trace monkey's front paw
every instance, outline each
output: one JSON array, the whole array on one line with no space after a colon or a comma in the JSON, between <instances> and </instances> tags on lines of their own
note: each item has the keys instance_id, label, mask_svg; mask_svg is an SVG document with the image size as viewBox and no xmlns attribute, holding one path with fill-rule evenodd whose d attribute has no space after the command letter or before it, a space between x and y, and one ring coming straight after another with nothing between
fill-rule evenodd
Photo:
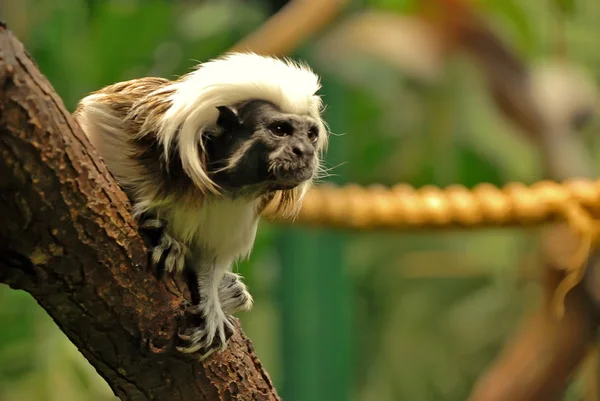
<instances>
[{"instance_id":1,"label":"monkey's front paw","mask_svg":"<svg viewBox=\"0 0 600 401\"><path fill-rule=\"evenodd\" d=\"M186 323L186 327L178 333L179 340L176 347L178 351L188 354L197 354L201 361L216 351L223 351L227 346L228 341L234 333L234 328L233 324L230 320L223 312L219 311L221 313L211 311L206 308L200 312L194 309L187 312L197 316L191 316L192 325ZM201 322L193 322L193 321L201 317Z\"/></svg>"},{"instance_id":2,"label":"monkey's front paw","mask_svg":"<svg viewBox=\"0 0 600 401\"><path fill-rule=\"evenodd\" d=\"M253 299L242 279L239 275L228 271L224 276L220 283L219 290L219 297L222 308L225 313L232 314L238 311L244 310L245 311L250 310L253 304Z\"/></svg>"},{"instance_id":3,"label":"monkey's front paw","mask_svg":"<svg viewBox=\"0 0 600 401\"><path fill-rule=\"evenodd\" d=\"M156 275L160 279L163 277L165 272L181 272L184 268L187 249L184 245L176 240L167 233L163 233L159 241L158 245L151 250L151 255L152 265Z\"/></svg>"},{"instance_id":4,"label":"monkey's front paw","mask_svg":"<svg viewBox=\"0 0 600 401\"><path fill-rule=\"evenodd\" d=\"M165 231L166 227L166 221L157 218L153 215L149 213L145 213L138 217L138 224L140 233L146 244L150 248L156 247L159 243L161 238Z\"/></svg>"},{"instance_id":5,"label":"monkey's front paw","mask_svg":"<svg viewBox=\"0 0 600 401\"><path fill-rule=\"evenodd\" d=\"M161 236L158 240L158 244L151 249L151 261L152 267L157 277L160 279L164 276L165 272L179 272L183 271L185 264L187 249L185 245L179 242L165 232Z\"/></svg>"}]
</instances>

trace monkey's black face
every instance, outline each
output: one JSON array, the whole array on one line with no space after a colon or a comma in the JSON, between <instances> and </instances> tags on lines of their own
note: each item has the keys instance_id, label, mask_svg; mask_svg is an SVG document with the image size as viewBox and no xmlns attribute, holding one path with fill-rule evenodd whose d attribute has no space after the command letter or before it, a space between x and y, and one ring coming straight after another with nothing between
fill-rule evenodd
<instances>
[{"instance_id":1,"label":"monkey's black face","mask_svg":"<svg viewBox=\"0 0 600 401\"><path fill-rule=\"evenodd\" d=\"M254 100L241 105L236 109L220 106L217 125L220 132L208 136L205 145L208 157L207 166L212 179L221 187L230 192L245 191L265 192L286 189L292 189L313 177L318 161L317 146L319 136L323 134L317 121L310 116L283 113L270 103L264 101Z\"/></svg>"}]
</instances>

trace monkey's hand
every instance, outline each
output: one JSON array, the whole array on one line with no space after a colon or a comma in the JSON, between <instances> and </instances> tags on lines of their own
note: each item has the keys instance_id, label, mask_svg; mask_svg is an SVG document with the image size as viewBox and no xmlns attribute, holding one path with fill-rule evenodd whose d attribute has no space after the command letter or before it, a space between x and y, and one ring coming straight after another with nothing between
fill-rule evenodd
<instances>
[{"instance_id":1,"label":"monkey's hand","mask_svg":"<svg viewBox=\"0 0 600 401\"><path fill-rule=\"evenodd\" d=\"M219 298L223 311L228 314L232 314L238 311L246 311L250 310L253 304L253 299L246 286L242 281L242 277L237 274L230 272L226 272L219 286Z\"/></svg>"},{"instance_id":2,"label":"monkey's hand","mask_svg":"<svg viewBox=\"0 0 600 401\"><path fill-rule=\"evenodd\" d=\"M197 354L201 361L216 351L222 351L227 347L227 343L235 331L231 319L222 309L218 298L208 295L199 305L193 305L187 308L183 328L179 331L178 336L180 340L176 347L180 352L188 354ZM201 290L201 294L211 294L211 291L205 291Z\"/></svg>"},{"instance_id":3,"label":"monkey's hand","mask_svg":"<svg viewBox=\"0 0 600 401\"><path fill-rule=\"evenodd\" d=\"M184 268L186 255L188 251L186 246L169 235L166 230L166 221L147 214L140 217L139 222L140 231L145 238L150 248L150 260L152 268L157 278L162 279L166 272L181 272Z\"/></svg>"}]
</instances>

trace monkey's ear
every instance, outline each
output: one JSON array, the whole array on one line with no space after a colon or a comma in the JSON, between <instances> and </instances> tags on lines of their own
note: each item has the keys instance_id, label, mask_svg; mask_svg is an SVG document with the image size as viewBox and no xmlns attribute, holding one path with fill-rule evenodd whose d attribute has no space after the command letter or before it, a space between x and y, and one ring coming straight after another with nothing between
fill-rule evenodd
<instances>
[{"instance_id":1,"label":"monkey's ear","mask_svg":"<svg viewBox=\"0 0 600 401\"><path fill-rule=\"evenodd\" d=\"M240 127L241 123L239 119L239 115L235 109L228 106L216 106L219 112L219 116L217 120L217 125L221 127L226 131L231 131L236 129Z\"/></svg>"}]
</instances>

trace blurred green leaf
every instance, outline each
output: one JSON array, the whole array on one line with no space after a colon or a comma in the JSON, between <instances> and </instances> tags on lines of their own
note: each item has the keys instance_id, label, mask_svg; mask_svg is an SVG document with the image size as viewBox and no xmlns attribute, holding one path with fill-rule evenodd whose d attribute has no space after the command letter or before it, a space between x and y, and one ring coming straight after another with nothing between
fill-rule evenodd
<instances>
[{"instance_id":1,"label":"blurred green leaf","mask_svg":"<svg viewBox=\"0 0 600 401\"><path fill-rule=\"evenodd\" d=\"M539 40L536 36L534 20L532 21L531 16L526 8L527 6L521 2L516 0L482 0L482 4L487 14L486 16L496 20L501 20L504 25L512 29L508 32L499 32L504 34L509 33L509 35L504 36L510 38L511 47L516 47L518 51L530 56L536 54L539 49Z\"/></svg>"},{"instance_id":2,"label":"blurred green leaf","mask_svg":"<svg viewBox=\"0 0 600 401\"><path fill-rule=\"evenodd\" d=\"M371 7L385 10L389 10L397 12L406 13L410 13L418 9L421 2L417 0L368 0L366 3Z\"/></svg>"},{"instance_id":3,"label":"blurred green leaf","mask_svg":"<svg viewBox=\"0 0 600 401\"><path fill-rule=\"evenodd\" d=\"M575 0L553 0L558 9L565 15L568 16L572 16L575 12L576 7L575 4Z\"/></svg>"}]
</instances>

